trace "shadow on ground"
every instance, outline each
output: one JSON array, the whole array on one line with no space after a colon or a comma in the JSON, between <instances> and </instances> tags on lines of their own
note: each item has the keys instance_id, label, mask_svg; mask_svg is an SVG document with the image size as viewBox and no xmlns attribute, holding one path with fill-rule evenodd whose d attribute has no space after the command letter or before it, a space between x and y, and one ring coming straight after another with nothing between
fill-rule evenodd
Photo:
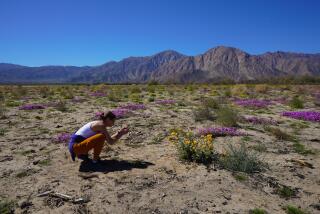
<instances>
[{"instance_id":1,"label":"shadow on ground","mask_svg":"<svg viewBox=\"0 0 320 214\"><path fill-rule=\"evenodd\" d=\"M144 169L151 165L155 165L153 163L144 161L140 161L122 160L117 160L114 159L110 160L102 160L99 164L95 164L91 162L84 162L84 161L80 164L79 171L82 172L102 172L106 173L110 172L119 171L130 170L134 168Z\"/></svg>"}]
</instances>

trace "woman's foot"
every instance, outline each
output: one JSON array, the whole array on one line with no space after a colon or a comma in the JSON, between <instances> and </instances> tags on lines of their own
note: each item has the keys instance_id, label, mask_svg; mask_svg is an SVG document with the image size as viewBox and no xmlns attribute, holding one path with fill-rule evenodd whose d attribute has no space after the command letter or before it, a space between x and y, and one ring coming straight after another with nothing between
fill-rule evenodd
<instances>
[{"instance_id":1,"label":"woman's foot","mask_svg":"<svg viewBox=\"0 0 320 214\"><path fill-rule=\"evenodd\" d=\"M92 163L97 164L97 163L101 163L102 162L100 158L99 159L93 160L92 159Z\"/></svg>"},{"instance_id":2,"label":"woman's foot","mask_svg":"<svg viewBox=\"0 0 320 214\"><path fill-rule=\"evenodd\" d=\"M78 158L84 161L90 161L90 159L87 153L86 155L84 154L80 154L82 155L78 155Z\"/></svg>"}]
</instances>

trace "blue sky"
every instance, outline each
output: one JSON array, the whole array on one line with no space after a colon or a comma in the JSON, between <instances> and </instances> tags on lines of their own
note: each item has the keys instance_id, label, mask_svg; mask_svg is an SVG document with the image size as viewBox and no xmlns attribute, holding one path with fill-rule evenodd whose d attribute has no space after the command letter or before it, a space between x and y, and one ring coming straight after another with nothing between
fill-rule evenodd
<instances>
[{"instance_id":1,"label":"blue sky","mask_svg":"<svg viewBox=\"0 0 320 214\"><path fill-rule=\"evenodd\" d=\"M101 0L0 0L0 62L4 62L31 66L50 65L98 65L113 60L117 61L130 56L142 56L151 55L164 50L172 49L187 55L195 55L200 54L213 47L220 45L236 47L252 54L257 54L276 50L312 53L320 53L320 0L219 0L119 0L115 1Z\"/></svg>"}]
</instances>

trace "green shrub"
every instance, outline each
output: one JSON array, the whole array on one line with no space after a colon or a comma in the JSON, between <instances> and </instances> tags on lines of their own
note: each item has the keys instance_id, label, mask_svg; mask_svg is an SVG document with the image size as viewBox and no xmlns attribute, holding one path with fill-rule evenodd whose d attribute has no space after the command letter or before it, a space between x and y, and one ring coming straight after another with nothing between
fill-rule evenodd
<instances>
[{"instance_id":1,"label":"green shrub","mask_svg":"<svg viewBox=\"0 0 320 214\"><path fill-rule=\"evenodd\" d=\"M273 127L269 126L266 126L264 127L265 131L266 131L270 133L278 139L278 140L293 141L295 140L295 138L287 133L278 128Z\"/></svg>"},{"instance_id":2,"label":"green shrub","mask_svg":"<svg viewBox=\"0 0 320 214\"><path fill-rule=\"evenodd\" d=\"M0 199L0 213L3 214L13 214L15 209L16 203L13 201L11 201Z\"/></svg>"},{"instance_id":3,"label":"green shrub","mask_svg":"<svg viewBox=\"0 0 320 214\"><path fill-rule=\"evenodd\" d=\"M258 143L258 144L251 147L253 149L256 151L261 152L266 152L267 151L267 147L263 144L262 143Z\"/></svg>"},{"instance_id":4,"label":"green shrub","mask_svg":"<svg viewBox=\"0 0 320 214\"><path fill-rule=\"evenodd\" d=\"M204 98L202 101L203 106L210 109L218 109L220 106L218 102L216 102L218 101L212 98Z\"/></svg>"},{"instance_id":5,"label":"green shrub","mask_svg":"<svg viewBox=\"0 0 320 214\"><path fill-rule=\"evenodd\" d=\"M39 93L42 98L47 98L54 95L54 93L50 88L46 86L43 86L39 88Z\"/></svg>"},{"instance_id":6,"label":"green shrub","mask_svg":"<svg viewBox=\"0 0 320 214\"><path fill-rule=\"evenodd\" d=\"M6 117L6 109L4 105L0 104L0 119L5 119Z\"/></svg>"},{"instance_id":7,"label":"green shrub","mask_svg":"<svg viewBox=\"0 0 320 214\"><path fill-rule=\"evenodd\" d=\"M295 96L291 101L290 99L289 106L293 108L298 109L304 108L304 105L302 100L300 100L298 96Z\"/></svg>"},{"instance_id":8,"label":"green shrub","mask_svg":"<svg viewBox=\"0 0 320 214\"><path fill-rule=\"evenodd\" d=\"M209 120L213 121L215 118L213 114L209 108L204 107L200 106L202 107L197 107L197 108L193 110L193 114L195 121L198 121Z\"/></svg>"},{"instance_id":9,"label":"green shrub","mask_svg":"<svg viewBox=\"0 0 320 214\"><path fill-rule=\"evenodd\" d=\"M256 208L251 210L250 209L249 214L266 214L268 213L264 210L259 208Z\"/></svg>"},{"instance_id":10,"label":"green shrub","mask_svg":"<svg viewBox=\"0 0 320 214\"><path fill-rule=\"evenodd\" d=\"M68 111L68 108L66 102L64 100L60 100L55 104L55 108L59 111L64 112Z\"/></svg>"},{"instance_id":11,"label":"green shrub","mask_svg":"<svg viewBox=\"0 0 320 214\"><path fill-rule=\"evenodd\" d=\"M306 149L304 145L298 142L297 142L293 144L293 150L297 153L304 155L313 154L315 154L315 152L311 150L307 149Z\"/></svg>"},{"instance_id":12,"label":"green shrub","mask_svg":"<svg viewBox=\"0 0 320 214\"><path fill-rule=\"evenodd\" d=\"M6 101L6 106L11 107L16 107L21 105L21 102L17 101L9 100Z\"/></svg>"},{"instance_id":13,"label":"green shrub","mask_svg":"<svg viewBox=\"0 0 320 214\"><path fill-rule=\"evenodd\" d=\"M0 128L0 136L4 136L4 135L6 131L4 128Z\"/></svg>"},{"instance_id":14,"label":"green shrub","mask_svg":"<svg viewBox=\"0 0 320 214\"><path fill-rule=\"evenodd\" d=\"M222 125L225 126L237 126L237 122L239 119L238 112L234 109L225 105L226 106L221 106L216 112L217 118L217 122Z\"/></svg>"},{"instance_id":15,"label":"green shrub","mask_svg":"<svg viewBox=\"0 0 320 214\"><path fill-rule=\"evenodd\" d=\"M107 96L109 100L109 101L116 102L120 102L121 100L121 94L119 93L117 93L113 91L109 92Z\"/></svg>"},{"instance_id":16,"label":"green shrub","mask_svg":"<svg viewBox=\"0 0 320 214\"><path fill-rule=\"evenodd\" d=\"M141 90L139 86L132 86L130 91L132 95L133 94L140 94L141 92Z\"/></svg>"},{"instance_id":17,"label":"green shrub","mask_svg":"<svg viewBox=\"0 0 320 214\"><path fill-rule=\"evenodd\" d=\"M299 208L296 207L292 205L287 205L285 208L287 214L306 214L308 213L304 211Z\"/></svg>"},{"instance_id":18,"label":"green shrub","mask_svg":"<svg viewBox=\"0 0 320 214\"><path fill-rule=\"evenodd\" d=\"M295 194L294 190L289 187L285 186L282 187L277 190L277 194L284 198L288 198L286 199L293 197Z\"/></svg>"},{"instance_id":19,"label":"green shrub","mask_svg":"<svg viewBox=\"0 0 320 214\"><path fill-rule=\"evenodd\" d=\"M232 171L250 173L262 171L265 166L265 165L260 159L257 153L250 152L246 147L244 143L240 143L242 144L239 146L234 146L230 143L228 146L227 154L219 159L220 163L224 168L225 168Z\"/></svg>"},{"instance_id":20,"label":"green shrub","mask_svg":"<svg viewBox=\"0 0 320 214\"><path fill-rule=\"evenodd\" d=\"M178 153L179 157L181 160L197 162L198 163L208 164L212 162L215 158L215 156L213 144L213 139L211 134L209 134L205 136L197 136L190 132L177 131L173 130L168 138L169 138L169 141L173 143L177 148Z\"/></svg>"},{"instance_id":21,"label":"green shrub","mask_svg":"<svg viewBox=\"0 0 320 214\"><path fill-rule=\"evenodd\" d=\"M234 176L236 180L240 181L244 181L248 179L247 175L242 173L236 173L232 176Z\"/></svg>"}]
</instances>

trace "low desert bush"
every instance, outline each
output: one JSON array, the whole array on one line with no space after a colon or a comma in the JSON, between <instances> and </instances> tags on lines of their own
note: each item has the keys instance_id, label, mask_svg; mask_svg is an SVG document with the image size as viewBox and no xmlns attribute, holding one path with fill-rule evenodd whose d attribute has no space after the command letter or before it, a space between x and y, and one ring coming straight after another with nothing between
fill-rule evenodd
<instances>
[{"instance_id":1,"label":"low desert bush","mask_svg":"<svg viewBox=\"0 0 320 214\"><path fill-rule=\"evenodd\" d=\"M4 105L2 104L0 104L0 119L5 119L6 117L6 109Z\"/></svg>"},{"instance_id":2,"label":"low desert bush","mask_svg":"<svg viewBox=\"0 0 320 214\"><path fill-rule=\"evenodd\" d=\"M225 126L231 127L233 126L237 126L237 121L239 120L239 116L237 111L233 108L228 106L221 106L220 108L216 110L217 122L222 125Z\"/></svg>"},{"instance_id":3,"label":"low desert bush","mask_svg":"<svg viewBox=\"0 0 320 214\"><path fill-rule=\"evenodd\" d=\"M283 186L283 187L277 189L277 194L284 198L288 199L289 198L293 197L295 195L295 191L291 188L287 186Z\"/></svg>"},{"instance_id":4,"label":"low desert bush","mask_svg":"<svg viewBox=\"0 0 320 214\"><path fill-rule=\"evenodd\" d=\"M274 136L279 140L290 141L294 141L295 139L294 137L278 128L269 126L265 126L264 129L266 131L270 133Z\"/></svg>"},{"instance_id":5,"label":"low desert bush","mask_svg":"<svg viewBox=\"0 0 320 214\"><path fill-rule=\"evenodd\" d=\"M287 205L285 208L286 213L289 214L307 214L309 213L305 211L292 205Z\"/></svg>"},{"instance_id":6,"label":"low desert bush","mask_svg":"<svg viewBox=\"0 0 320 214\"><path fill-rule=\"evenodd\" d=\"M214 115L210 109L206 107L201 106L199 107L198 107L193 110L193 114L195 121L200 121L209 120L213 121L215 119Z\"/></svg>"},{"instance_id":7,"label":"low desert bush","mask_svg":"<svg viewBox=\"0 0 320 214\"><path fill-rule=\"evenodd\" d=\"M256 208L251 210L250 209L249 214L267 214L267 213L264 209Z\"/></svg>"},{"instance_id":8,"label":"low desert bush","mask_svg":"<svg viewBox=\"0 0 320 214\"><path fill-rule=\"evenodd\" d=\"M66 101L62 100L59 100L56 104L55 102L55 106L54 106L56 110L63 112L69 111L68 110L68 109Z\"/></svg>"},{"instance_id":9,"label":"low desert bush","mask_svg":"<svg viewBox=\"0 0 320 214\"><path fill-rule=\"evenodd\" d=\"M228 147L226 155L221 157L219 161L222 166L227 169L232 171L250 173L262 171L264 169L265 165L260 159L260 158L257 153L252 152L247 149L244 143L240 143L242 144L239 146L235 146L231 144L228 145Z\"/></svg>"},{"instance_id":10,"label":"low desert bush","mask_svg":"<svg viewBox=\"0 0 320 214\"><path fill-rule=\"evenodd\" d=\"M176 147L178 152L178 155L181 160L197 162L198 163L208 164L212 162L215 158L214 148L212 135L208 134L209 135L197 136L190 132L184 132L180 130L172 130L168 138L169 141L173 143Z\"/></svg>"},{"instance_id":11,"label":"low desert bush","mask_svg":"<svg viewBox=\"0 0 320 214\"><path fill-rule=\"evenodd\" d=\"M290 100L289 105L290 107L296 109L300 109L304 108L304 105L302 100L297 96L294 97Z\"/></svg>"},{"instance_id":12,"label":"low desert bush","mask_svg":"<svg viewBox=\"0 0 320 214\"><path fill-rule=\"evenodd\" d=\"M210 97L211 98L205 98L201 100L203 106L210 109L218 109L220 106L219 102L215 99Z\"/></svg>"},{"instance_id":13,"label":"low desert bush","mask_svg":"<svg viewBox=\"0 0 320 214\"><path fill-rule=\"evenodd\" d=\"M316 154L315 153L313 150L307 149L306 149L304 145L298 142L296 142L293 144L293 148L294 152L304 155L312 154Z\"/></svg>"},{"instance_id":14,"label":"low desert bush","mask_svg":"<svg viewBox=\"0 0 320 214\"><path fill-rule=\"evenodd\" d=\"M255 85L255 92L264 94L268 92L269 88L268 85L264 84L258 84L260 85Z\"/></svg>"},{"instance_id":15,"label":"low desert bush","mask_svg":"<svg viewBox=\"0 0 320 214\"><path fill-rule=\"evenodd\" d=\"M0 199L0 213L3 214L11 214L15 213L14 209L15 210L16 203L13 201L12 201L5 199Z\"/></svg>"}]
</instances>

